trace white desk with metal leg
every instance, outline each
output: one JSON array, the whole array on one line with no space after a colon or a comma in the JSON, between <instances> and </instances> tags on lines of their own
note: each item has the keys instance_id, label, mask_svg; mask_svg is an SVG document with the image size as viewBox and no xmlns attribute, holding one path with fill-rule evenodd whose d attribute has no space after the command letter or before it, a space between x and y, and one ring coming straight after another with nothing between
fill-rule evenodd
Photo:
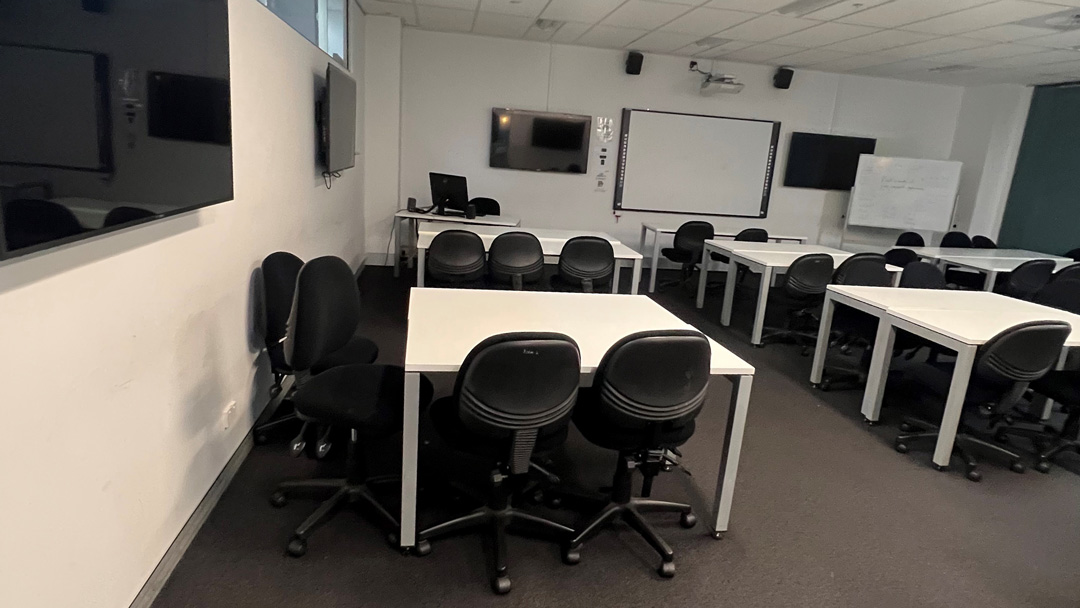
<instances>
[{"instance_id":1,"label":"white desk with metal leg","mask_svg":"<svg viewBox=\"0 0 1080 608\"><path fill-rule=\"evenodd\" d=\"M573 238L583 236L591 236L607 240L612 246L616 263L612 283L612 293L617 293L619 284L621 267L628 262L632 267L632 275L631 294L637 294L641 273L642 255L606 233L587 231L535 228L477 226L458 224L442 224L422 227L419 232L416 245L417 249L417 287L424 287L426 251L430 246L431 241L441 232L447 230L467 230L480 236L487 250L496 237L507 232L527 232L537 237L542 246L546 261L555 261L561 255L561 251L566 242Z\"/></svg>"},{"instance_id":2,"label":"white desk with metal leg","mask_svg":"<svg viewBox=\"0 0 1080 608\"><path fill-rule=\"evenodd\" d=\"M1058 256L1050 256L1042 255L1038 258L997 256L989 257L980 257L948 255L935 258L939 263L980 272L984 275L984 281L983 288L985 292L993 290L997 277L1001 273L1011 272L1021 264L1037 259L1049 259L1057 262L1056 271L1075 263L1072 259Z\"/></svg>"},{"instance_id":3,"label":"white desk with metal leg","mask_svg":"<svg viewBox=\"0 0 1080 608\"><path fill-rule=\"evenodd\" d=\"M410 242L416 238L419 222L449 222L463 224L513 227L520 225L520 220L512 217L491 215L478 217L471 219L461 216L443 216L432 213L423 213L404 210L398 210L393 217L391 240L393 244L393 261L394 277L398 277L400 272L400 257L402 248L400 228L402 223L407 223L409 227ZM410 254L408 267L412 268L412 258Z\"/></svg>"},{"instance_id":4,"label":"white desk with metal leg","mask_svg":"<svg viewBox=\"0 0 1080 608\"><path fill-rule=\"evenodd\" d=\"M651 223L643 223L640 235L639 251L645 254L647 237L651 233L652 237L650 276L648 289L650 293L654 292L660 254L660 236L666 234L673 234L677 231L677 227L663 226ZM789 242L805 243L807 236L770 235L769 239L773 242ZM714 233L714 238L733 238L738 234L734 232Z\"/></svg>"},{"instance_id":5,"label":"white desk with metal leg","mask_svg":"<svg viewBox=\"0 0 1080 608\"><path fill-rule=\"evenodd\" d=\"M851 253L820 245L810 245L795 243L768 243L710 240L705 240L702 256L699 265L699 281L696 302L697 308L703 308L708 275L714 262L711 254L718 254L730 258L732 252L772 252L795 253L802 255L813 253L826 253L836 256L850 257ZM729 272L731 267L726 267Z\"/></svg>"},{"instance_id":6,"label":"white desk with metal leg","mask_svg":"<svg viewBox=\"0 0 1080 608\"><path fill-rule=\"evenodd\" d=\"M415 546L420 373L456 373L467 354L481 341L495 334L520 331L547 331L564 333L577 341L581 354L582 385L588 386L603 356L611 346L627 335L645 330L693 328L646 296L413 288L410 294L405 369L401 527L400 541L402 548ZM754 371L753 367L711 339L711 376L726 376L732 383L731 403L723 442L716 438L721 459L708 529L717 537L728 529L729 519ZM713 382L712 391L720 386Z\"/></svg>"}]
</instances>

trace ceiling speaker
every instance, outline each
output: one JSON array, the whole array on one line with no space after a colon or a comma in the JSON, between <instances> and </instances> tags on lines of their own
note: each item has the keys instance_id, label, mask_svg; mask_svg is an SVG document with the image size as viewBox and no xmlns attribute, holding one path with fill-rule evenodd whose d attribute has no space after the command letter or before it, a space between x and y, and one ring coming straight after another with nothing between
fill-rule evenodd
<instances>
[{"instance_id":1,"label":"ceiling speaker","mask_svg":"<svg viewBox=\"0 0 1080 608\"><path fill-rule=\"evenodd\" d=\"M778 89L789 89L791 85L794 73L793 69L786 67L779 67L774 75L773 80L774 87Z\"/></svg>"},{"instance_id":2,"label":"ceiling speaker","mask_svg":"<svg viewBox=\"0 0 1080 608\"><path fill-rule=\"evenodd\" d=\"M626 74L635 75L639 75L641 72L643 61L643 53L636 51L630 51L627 56L626 61Z\"/></svg>"}]
</instances>

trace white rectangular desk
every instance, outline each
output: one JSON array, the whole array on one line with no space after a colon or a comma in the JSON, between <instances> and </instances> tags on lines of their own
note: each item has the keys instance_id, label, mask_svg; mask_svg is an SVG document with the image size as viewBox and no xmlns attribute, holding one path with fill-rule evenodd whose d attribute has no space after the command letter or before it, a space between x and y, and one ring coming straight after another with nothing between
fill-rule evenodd
<instances>
[{"instance_id":1,"label":"white rectangular desk","mask_svg":"<svg viewBox=\"0 0 1080 608\"><path fill-rule=\"evenodd\" d=\"M1042 255L1036 258L1028 257L1008 257L1004 256L980 257L957 255L948 255L936 257L938 263L976 271L984 274L984 282L983 287L984 291L992 291L999 273L1007 273L1013 271L1016 267L1033 259L1051 259L1057 263L1056 271L1075 263L1072 259L1058 256L1050 256Z\"/></svg>"},{"instance_id":2,"label":"white rectangular desk","mask_svg":"<svg viewBox=\"0 0 1080 608\"><path fill-rule=\"evenodd\" d=\"M633 267L631 294L637 294L641 273L642 255L606 233L589 231L533 228L482 226L459 224L442 224L423 228L419 231L416 244L417 252L417 287L424 287L426 251L429 247L432 240L442 231L455 229L473 232L480 236L484 243L485 249L489 248L494 239L501 234L517 231L531 233L539 239L546 259L556 259L561 255L561 251L566 242L574 237L591 236L607 240L612 246L616 263L612 283L612 293L617 293L621 266L628 261Z\"/></svg>"},{"instance_id":3,"label":"white rectangular desk","mask_svg":"<svg viewBox=\"0 0 1080 608\"><path fill-rule=\"evenodd\" d=\"M645 330L693 328L647 297L638 295L555 293L413 288L410 295L405 365L401 527L400 541L402 548L415 545L420 373L456 373L468 353L481 341L495 334L522 331L547 331L565 333L577 342L581 355L582 386L588 386L603 356L611 346L627 335ZM709 526L714 533L727 531L752 382L754 368L711 339L711 375L727 377L733 385L725 435L722 441L714 438L722 454Z\"/></svg>"},{"instance_id":4,"label":"white rectangular desk","mask_svg":"<svg viewBox=\"0 0 1080 608\"><path fill-rule=\"evenodd\" d=\"M934 260L944 256L991 258L1047 259L1059 259L1059 256L1055 256L1028 250L1019 249L939 247L933 246L916 247L912 246L885 246L854 243L847 243L842 246L846 250L854 252L869 252L883 254L891 250L900 248L913 250L920 258Z\"/></svg>"},{"instance_id":5,"label":"white rectangular desk","mask_svg":"<svg viewBox=\"0 0 1080 608\"><path fill-rule=\"evenodd\" d=\"M715 253L725 255L730 261L732 252L744 253L749 252L796 253L802 255L813 253L827 253L837 256L845 256L837 259L845 259L853 254L822 245L809 245L797 243L774 242L766 243L712 240L705 240L702 258L699 264L699 281L696 304L698 308L702 308L704 304L705 289L707 284L710 267L713 262L711 254Z\"/></svg>"},{"instance_id":6,"label":"white rectangular desk","mask_svg":"<svg viewBox=\"0 0 1080 608\"><path fill-rule=\"evenodd\" d=\"M471 219L461 216L443 216L432 213L423 213L410 211L402 209L396 212L393 218L391 238L393 242L393 261L394 277L398 277L400 272L400 256L402 249L400 232L401 224L405 221L409 226L409 237L414 246L419 222L450 222L462 224L501 226L511 227L520 225L520 220L512 217L491 215L478 217ZM412 256L409 260L409 267L412 268Z\"/></svg>"},{"instance_id":7,"label":"white rectangular desk","mask_svg":"<svg viewBox=\"0 0 1080 608\"><path fill-rule=\"evenodd\" d=\"M652 241L649 292L654 293L660 253L660 234L673 234L677 231L677 227L661 226L650 223L643 223L640 235L639 252L645 253L647 234L652 233ZM804 236L770 235L770 241L777 242L793 241L803 244L808 238ZM738 234L733 232L714 233L714 238L733 238Z\"/></svg>"},{"instance_id":8,"label":"white rectangular desk","mask_svg":"<svg viewBox=\"0 0 1080 608\"><path fill-rule=\"evenodd\" d=\"M1074 329L1059 359L1059 365L1063 364L1069 347L1080 346L1080 316L993 293L968 291L907 289L875 287L828 286L810 378L814 385L821 383L835 305L841 303L869 313L879 319L867 383L862 404L862 415L870 422L878 421L897 328L909 331L958 353L933 460L938 467L948 467L977 348L1002 331L1020 323L1037 320L1062 320L1070 323Z\"/></svg>"}]
</instances>

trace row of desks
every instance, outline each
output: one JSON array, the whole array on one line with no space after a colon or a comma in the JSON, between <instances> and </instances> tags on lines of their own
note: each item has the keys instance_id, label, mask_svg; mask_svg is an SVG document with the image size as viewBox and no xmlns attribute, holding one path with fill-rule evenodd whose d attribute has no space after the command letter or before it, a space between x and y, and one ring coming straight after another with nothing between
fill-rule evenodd
<instances>
[{"instance_id":1,"label":"row of desks","mask_svg":"<svg viewBox=\"0 0 1080 608\"><path fill-rule=\"evenodd\" d=\"M1050 259L1056 261L1058 270L1074 263L1073 259L1020 249L989 249L934 247L905 247L913 251L923 259L932 261L950 267L957 267L982 273L984 277L983 289L991 292L999 274L1010 272L1022 263L1035 259ZM846 246L853 251L883 253L897 247L891 247L851 244Z\"/></svg>"}]
</instances>

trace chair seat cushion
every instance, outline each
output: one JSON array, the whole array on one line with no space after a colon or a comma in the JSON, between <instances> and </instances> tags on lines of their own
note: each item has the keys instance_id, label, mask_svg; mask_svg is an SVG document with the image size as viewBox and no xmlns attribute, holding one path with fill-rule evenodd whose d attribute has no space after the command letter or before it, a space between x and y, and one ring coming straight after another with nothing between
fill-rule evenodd
<instances>
[{"instance_id":1,"label":"chair seat cushion","mask_svg":"<svg viewBox=\"0 0 1080 608\"><path fill-rule=\"evenodd\" d=\"M689 263L699 261L700 257L699 255L697 259L688 251L671 248L661 248L661 254L666 258L674 262L681 263Z\"/></svg>"},{"instance_id":2,"label":"chair seat cushion","mask_svg":"<svg viewBox=\"0 0 1080 608\"><path fill-rule=\"evenodd\" d=\"M435 401L428 410L434 427L441 438L455 450L490 458L497 459L509 457L510 439L502 440L477 433L465 426L458 415L456 397L450 396ZM565 422L543 429L538 436L533 452L538 453L550 452L566 441L569 429L569 420Z\"/></svg>"},{"instance_id":3,"label":"chair seat cushion","mask_svg":"<svg viewBox=\"0 0 1080 608\"><path fill-rule=\"evenodd\" d=\"M309 378L297 389L292 399L298 413L303 416L331 424L341 424L358 430L363 437L386 437L401 430L403 417L404 369L398 366L382 365L348 365L331 368L320 374ZM433 387L425 377L421 375L420 406L425 406L432 397Z\"/></svg>"},{"instance_id":4,"label":"chair seat cushion","mask_svg":"<svg viewBox=\"0 0 1080 608\"><path fill-rule=\"evenodd\" d=\"M613 424L599 413L599 408L591 407L593 390L583 389L573 415L573 423L589 442L607 449L620 450L655 449L682 445L693 435L696 423L692 420L679 426L665 426L660 429L659 441L652 441L652 432L636 429L620 427Z\"/></svg>"},{"instance_id":5,"label":"chair seat cushion","mask_svg":"<svg viewBox=\"0 0 1080 608\"><path fill-rule=\"evenodd\" d=\"M1041 379L1034 382L1031 387L1035 391L1069 407L1080 408L1080 370L1052 371Z\"/></svg>"}]
</instances>

